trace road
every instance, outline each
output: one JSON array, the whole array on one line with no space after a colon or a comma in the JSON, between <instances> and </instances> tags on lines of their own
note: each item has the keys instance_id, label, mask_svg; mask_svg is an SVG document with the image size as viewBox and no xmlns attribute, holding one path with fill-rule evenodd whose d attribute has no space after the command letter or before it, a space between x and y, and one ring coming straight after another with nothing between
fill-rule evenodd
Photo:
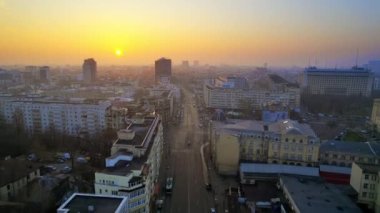
<instances>
[{"instance_id":1,"label":"road","mask_svg":"<svg viewBox=\"0 0 380 213\"><path fill-rule=\"evenodd\" d=\"M205 189L202 167L202 163L200 151L201 146L204 142L203 135L203 128L199 128L199 122L198 113L195 106L193 106L195 102L192 97L192 94L187 90L183 88L183 102L184 108L182 122L177 126L170 126L166 135L166 143L163 162L161 178L161 182L164 185L166 177L174 177L174 183L172 195L166 196L163 211L168 213L187 212L187 213L194 212L210 212L210 208L214 206L214 201L213 194Z\"/></svg>"}]
</instances>

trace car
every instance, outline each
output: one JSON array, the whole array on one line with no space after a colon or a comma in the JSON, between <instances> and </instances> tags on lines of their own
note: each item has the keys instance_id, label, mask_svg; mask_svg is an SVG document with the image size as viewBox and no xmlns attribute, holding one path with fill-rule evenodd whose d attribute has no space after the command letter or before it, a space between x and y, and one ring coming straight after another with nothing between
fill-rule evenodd
<instances>
[{"instance_id":1,"label":"car","mask_svg":"<svg viewBox=\"0 0 380 213\"><path fill-rule=\"evenodd\" d=\"M45 165L45 169L46 169L50 172L57 170L56 169L56 167L51 165L47 165L46 167Z\"/></svg>"},{"instance_id":2,"label":"car","mask_svg":"<svg viewBox=\"0 0 380 213\"><path fill-rule=\"evenodd\" d=\"M58 158L57 161L57 163L64 163L66 161L64 159L60 158Z\"/></svg>"},{"instance_id":3,"label":"car","mask_svg":"<svg viewBox=\"0 0 380 213\"><path fill-rule=\"evenodd\" d=\"M61 171L61 172L66 174L71 172L72 170L72 168L68 166L65 166Z\"/></svg>"},{"instance_id":4,"label":"car","mask_svg":"<svg viewBox=\"0 0 380 213\"><path fill-rule=\"evenodd\" d=\"M206 190L210 191L212 189L212 185L209 183L205 185Z\"/></svg>"},{"instance_id":5,"label":"car","mask_svg":"<svg viewBox=\"0 0 380 213\"><path fill-rule=\"evenodd\" d=\"M216 213L216 209L215 208L211 208L210 211L212 213Z\"/></svg>"}]
</instances>

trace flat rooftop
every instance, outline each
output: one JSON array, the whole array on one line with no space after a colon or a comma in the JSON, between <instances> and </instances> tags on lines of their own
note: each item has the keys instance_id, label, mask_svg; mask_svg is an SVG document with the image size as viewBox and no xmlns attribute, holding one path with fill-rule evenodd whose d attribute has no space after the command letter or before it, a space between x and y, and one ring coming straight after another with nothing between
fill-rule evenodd
<instances>
[{"instance_id":1,"label":"flat rooftop","mask_svg":"<svg viewBox=\"0 0 380 213\"><path fill-rule=\"evenodd\" d=\"M109 167L99 172L107 174L109 174L121 176L126 176L131 173L132 173L132 170L142 170L143 166L146 162L147 158L147 156L143 156L145 157L135 158L131 161L124 161L122 160L116 163L117 164L113 167Z\"/></svg>"},{"instance_id":2,"label":"flat rooftop","mask_svg":"<svg viewBox=\"0 0 380 213\"><path fill-rule=\"evenodd\" d=\"M231 132L235 131L244 132L254 131L259 132L277 133L302 135L306 135L313 138L317 138L317 137L313 129L307 124L302 124L298 122L289 119L278 121L274 123L266 124L262 121L245 120L235 119L230 119L225 122L214 121L215 127L222 130L222 131Z\"/></svg>"},{"instance_id":3,"label":"flat rooftop","mask_svg":"<svg viewBox=\"0 0 380 213\"><path fill-rule=\"evenodd\" d=\"M89 212L89 206L93 206L94 210L93 213L114 212L119 212L122 207L127 204L127 198L119 196L112 196L98 195L88 194L74 193L67 201L58 208L57 212L61 213L66 212Z\"/></svg>"},{"instance_id":4,"label":"flat rooftop","mask_svg":"<svg viewBox=\"0 0 380 213\"><path fill-rule=\"evenodd\" d=\"M367 173L378 174L379 171L380 173L380 167L379 165L367 164L359 163L355 163L364 171L362 172Z\"/></svg>"},{"instance_id":5,"label":"flat rooftop","mask_svg":"<svg viewBox=\"0 0 380 213\"><path fill-rule=\"evenodd\" d=\"M133 145L135 146L142 145L146 136L147 136L149 130L153 123L153 121L156 119L153 117L145 117L143 123L132 123L127 129L133 131L135 135L134 136L132 139L122 139L118 138L115 143L116 144Z\"/></svg>"},{"instance_id":6,"label":"flat rooftop","mask_svg":"<svg viewBox=\"0 0 380 213\"><path fill-rule=\"evenodd\" d=\"M331 213L352 212L356 213L361 211L357 205L347 196L338 188L332 184L327 184L323 182L320 178L300 178L288 176L281 176L280 181L283 187L284 193L287 191L288 196L293 200L297 208L302 212L314 213L327 212Z\"/></svg>"}]
</instances>

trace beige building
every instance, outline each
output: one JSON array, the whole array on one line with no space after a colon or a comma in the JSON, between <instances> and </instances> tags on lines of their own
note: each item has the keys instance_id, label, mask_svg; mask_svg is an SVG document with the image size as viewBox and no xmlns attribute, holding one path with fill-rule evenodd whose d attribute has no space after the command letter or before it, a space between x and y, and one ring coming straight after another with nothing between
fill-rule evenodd
<instances>
[{"instance_id":1,"label":"beige building","mask_svg":"<svg viewBox=\"0 0 380 213\"><path fill-rule=\"evenodd\" d=\"M355 189L358 194L357 198L357 202L363 204L367 204L370 209L374 209L376 213L380 213L380 183L379 185L380 179L380 166L376 165L363 164L357 163L352 163L352 169L350 182L351 186Z\"/></svg>"},{"instance_id":2,"label":"beige building","mask_svg":"<svg viewBox=\"0 0 380 213\"><path fill-rule=\"evenodd\" d=\"M0 200L5 201L12 201L26 185L32 181L36 178L40 176L40 172L39 167L28 162L17 160L10 160L0 161Z\"/></svg>"},{"instance_id":3,"label":"beige building","mask_svg":"<svg viewBox=\"0 0 380 213\"><path fill-rule=\"evenodd\" d=\"M380 99L374 99L374 101L372 111L371 120L372 124L376 125L377 131L379 131L380 133Z\"/></svg>"},{"instance_id":4,"label":"beige building","mask_svg":"<svg viewBox=\"0 0 380 213\"><path fill-rule=\"evenodd\" d=\"M158 178L162 152L163 140L163 127L159 116L147 116L139 115L126 121L130 123L126 129L118 131L118 138L114 143L111 149L111 156L106 159L106 170L95 172L95 193L101 195L112 195L127 196L129 212L150 212L149 206L152 200Z\"/></svg>"},{"instance_id":5,"label":"beige building","mask_svg":"<svg viewBox=\"0 0 380 213\"><path fill-rule=\"evenodd\" d=\"M215 166L220 173L235 174L238 169L239 161L246 161L260 163L265 163L282 164L304 166L318 166L318 161L320 141L308 124L301 124L295 121L289 120L278 121L277 123L266 124L260 121L244 120L228 120L224 122L214 121L210 124L210 132L211 152Z\"/></svg>"}]
</instances>

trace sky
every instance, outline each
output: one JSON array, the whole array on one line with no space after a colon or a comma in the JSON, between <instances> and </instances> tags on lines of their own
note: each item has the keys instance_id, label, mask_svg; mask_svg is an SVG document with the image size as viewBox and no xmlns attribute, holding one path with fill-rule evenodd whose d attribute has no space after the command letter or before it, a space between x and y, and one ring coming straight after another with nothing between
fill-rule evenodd
<instances>
[{"instance_id":1,"label":"sky","mask_svg":"<svg viewBox=\"0 0 380 213\"><path fill-rule=\"evenodd\" d=\"M6 65L19 64L41 65L62 64L80 65L85 58L93 57L101 65L132 65L153 64L154 60L163 56L172 59L174 64L179 64L183 60L198 60L203 64L261 65L265 63L274 66L305 66L309 65L326 66L350 66L354 64L358 54L359 65L371 60L380 58L380 1L374 0L240 0L83 0L0 0L0 64Z\"/></svg>"}]
</instances>

